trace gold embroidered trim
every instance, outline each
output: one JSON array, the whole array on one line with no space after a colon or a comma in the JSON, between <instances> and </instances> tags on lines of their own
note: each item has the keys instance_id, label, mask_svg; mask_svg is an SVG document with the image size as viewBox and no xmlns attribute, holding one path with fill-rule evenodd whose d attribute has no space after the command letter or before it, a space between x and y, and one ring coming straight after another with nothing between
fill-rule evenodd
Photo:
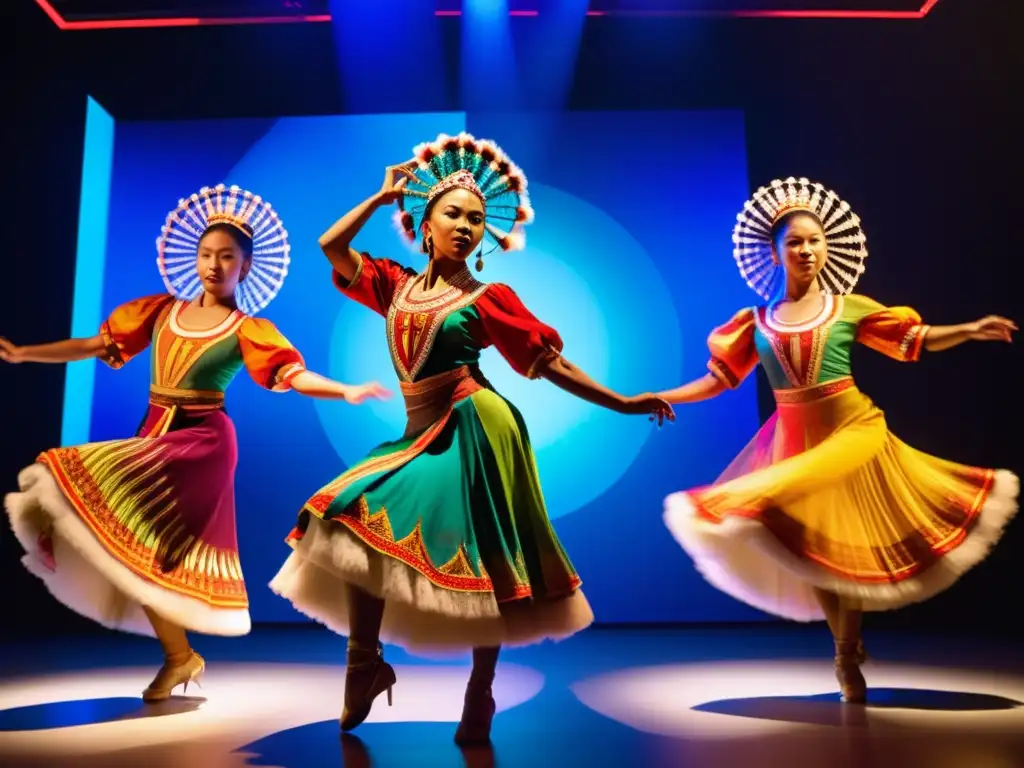
<instances>
[{"instance_id":1,"label":"gold embroidered trim","mask_svg":"<svg viewBox=\"0 0 1024 768\"><path fill-rule=\"evenodd\" d=\"M729 389L734 389L739 385L740 380L724 362L716 358L711 358L707 364L707 368L711 374Z\"/></svg>"},{"instance_id":2,"label":"gold embroidered trim","mask_svg":"<svg viewBox=\"0 0 1024 768\"><path fill-rule=\"evenodd\" d=\"M234 335L247 316L240 312L235 313L209 332L211 335L203 336L196 332L188 332L177 324L177 314L186 303L179 300L173 308L167 321L161 327L158 337L158 344L167 344L169 333L169 342L166 355L162 356L154 370L155 376L162 386L174 387L181 382L192 368L210 347Z\"/></svg>"},{"instance_id":3,"label":"gold embroidered trim","mask_svg":"<svg viewBox=\"0 0 1024 768\"><path fill-rule=\"evenodd\" d=\"M115 370L119 369L125 365L123 357L119 348L110 335L107 323L103 323L100 333L104 346L104 350L98 358L111 368Z\"/></svg>"},{"instance_id":4,"label":"gold embroidered trim","mask_svg":"<svg viewBox=\"0 0 1024 768\"><path fill-rule=\"evenodd\" d=\"M413 381L428 359L437 335L449 315L472 304L487 289L487 284L478 282L469 275L468 279L453 280L452 287L439 296L420 301L410 300L409 295L418 278L404 280L396 293L387 314L386 327L393 364L401 379L407 382ZM410 360L410 368L406 369L399 354L397 320L400 313L411 315L421 314L426 324L423 339L414 358Z\"/></svg>"},{"instance_id":5,"label":"gold embroidered trim","mask_svg":"<svg viewBox=\"0 0 1024 768\"><path fill-rule=\"evenodd\" d=\"M400 382L400 389L404 396L420 396L459 381L470 376L469 366L463 365L451 370L431 376L416 382Z\"/></svg>"},{"instance_id":6,"label":"gold embroidered trim","mask_svg":"<svg viewBox=\"0 0 1024 768\"><path fill-rule=\"evenodd\" d=\"M800 388L774 391L775 400L779 404L804 403L815 401L853 388L855 385L852 377L844 377L823 384Z\"/></svg>"},{"instance_id":7,"label":"gold embroidered trim","mask_svg":"<svg viewBox=\"0 0 1024 768\"><path fill-rule=\"evenodd\" d=\"M827 340L832 327L842 315L844 307L844 297L840 295L831 297L825 304L830 314L820 321L821 314L812 321L799 325L776 327L770 317L770 307L766 306L759 307L755 314L755 323L757 328L772 347L775 356L787 379L793 386L798 388L810 386L819 377ZM806 366L802 364L800 338L803 333L811 333L810 358L806 362ZM789 350L793 354L787 354L787 345Z\"/></svg>"},{"instance_id":8,"label":"gold embroidered trim","mask_svg":"<svg viewBox=\"0 0 1024 768\"><path fill-rule=\"evenodd\" d=\"M162 405L223 405L226 393L213 390L202 390L182 389L151 384L150 389L150 401Z\"/></svg>"},{"instance_id":9,"label":"gold embroidered trim","mask_svg":"<svg viewBox=\"0 0 1024 768\"><path fill-rule=\"evenodd\" d=\"M780 301L773 302L765 306L763 318L766 326L778 334L795 334L812 330L828 320L836 308L837 300L841 301L842 297L824 293L822 307L815 316L808 320L800 322L791 322L783 321L775 317L775 310Z\"/></svg>"},{"instance_id":10,"label":"gold embroidered trim","mask_svg":"<svg viewBox=\"0 0 1024 768\"><path fill-rule=\"evenodd\" d=\"M540 378L539 369L544 365L548 365L555 360L561 357L561 353L550 346L540 352L528 370L527 374L527 378L532 379Z\"/></svg>"},{"instance_id":11,"label":"gold embroidered trim","mask_svg":"<svg viewBox=\"0 0 1024 768\"><path fill-rule=\"evenodd\" d=\"M365 543L381 554L392 557L413 568L437 586L453 591L470 592L493 592L493 584L481 566L479 575L473 571L464 543L460 544L452 558L438 568L434 565L427 551L422 531L422 521L418 520L412 531L400 540L395 539L386 508L382 506L376 513L371 513L365 495L362 495L339 516L331 520L346 526ZM515 590L514 597L529 597L532 590L527 586Z\"/></svg>"},{"instance_id":12,"label":"gold embroidered trim","mask_svg":"<svg viewBox=\"0 0 1024 768\"><path fill-rule=\"evenodd\" d=\"M908 361L915 361L919 359L921 350L926 336L929 329L928 325L918 324L908 329L899 346L900 354L902 358Z\"/></svg>"},{"instance_id":13,"label":"gold embroidered trim","mask_svg":"<svg viewBox=\"0 0 1024 768\"><path fill-rule=\"evenodd\" d=\"M162 473L164 445L154 440L136 438L65 449L54 449L40 456L38 460L49 467L66 498L74 505L80 517L113 556L139 576L162 587L221 608L246 608L248 604L238 551L218 548L187 533L174 516L175 499L172 482ZM163 570L166 562L175 563L173 570Z\"/></svg>"},{"instance_id":14,"label":"gold embroidered trim","mask_svg":"<svg viewBox=\"0 0 1024 768\"><path fill-rule=\"evenodd\" d=\"M345 284L345 289L351 289L357 284L363 273L364 269L364 258L362 253L357 253L358 259L356 269L351 280ZM341 277L340 272L338 277ZM344 278L341 279L344 283Z\"/></svg>"},{"instance_id":15,"label":"gold embroidered trim","mask_svg":"<svg viewBox=\"0 0 1024 768\"><path fill-rule=\"evenodd\" d=\"M291 363L280 368L275 374L270 391L275 392L284 392L291 389L291 381L299 374L307 370L304 364L298 363Z\"/></svg>"}]
</instances>

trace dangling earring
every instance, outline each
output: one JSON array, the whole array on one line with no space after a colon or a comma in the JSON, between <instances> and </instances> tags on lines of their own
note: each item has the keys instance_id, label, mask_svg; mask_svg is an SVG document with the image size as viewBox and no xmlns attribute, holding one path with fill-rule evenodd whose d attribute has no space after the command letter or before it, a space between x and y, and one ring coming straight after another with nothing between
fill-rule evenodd
<instances>
[{"instance_id":1,"label":"dangling earring","mask_svg":"<svg viewBox=\"0 0 1024 768\"><path fill-rule=\"evenodd\" d=\"M475 265L476 271L481 272L484 267L484 259L481 253L477 258Z\"/></svg>"},{"instance_id":2,"label":"dangling earring","mask_svg":"<svg viewBox=\"0 0 1024 768\"><path fill-rule=\"evenodd\" d=\"M428 236L426 241L427 247L427 253L429 258L433 260L434 254L434 249L432 237Z\"/></svg>"}]
</instances>

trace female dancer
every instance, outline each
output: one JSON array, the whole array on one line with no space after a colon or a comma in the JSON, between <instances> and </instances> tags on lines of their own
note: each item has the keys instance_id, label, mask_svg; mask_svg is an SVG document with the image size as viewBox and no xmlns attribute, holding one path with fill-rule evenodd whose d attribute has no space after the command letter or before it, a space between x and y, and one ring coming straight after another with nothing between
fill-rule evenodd
<instances>
[{"instance_id":1,"label":"female dancer","mask_svg":"<svg viewBox=\"0 0 1024 768\"><path fill-rule=\"evenodd\" d=\"M854 384L849 363L854 341L901 361L916 361L923 350L941 351L971 340L1010 340L1016 324L994 315L962 326L928 326L912 308L883 306L868 297L851 294L867 254L859 220L833 193L806 179L789 179L758 190L740 214L734 234L735 256L746 282L769 303L743 310L710 335L709 375L661 395L671 403L695 403L734 388L761 362L774 390L778 409L713 486L674 494L665 501L665 523L711 584L754 607L794 620L826 619L836 642L835 671L845 701L864 703L867 687L859 666L866 659L860 637L861 612L891 609L934 596L983 559L1017 509L1018 479L1009 472L964 466L920 453L888 432L884 415Z\"/></svg>"},{"instance_id":2,"label":"female dancer","mask_svg":"<svg viewBox=\"0 0 1024 768\"><path fill-rule=\"evenodd\" d=\"M387 337L409 417L402 439L384 444L309 499L290 538L294 551L270 586L300 610L350 638L342 730L349 731L367 718L374 698L396 683L395 671L383 660L380 637L407 647L473 648L473 665L456 742L487 742L495 706L491 691L500 645L568 636L588 626L593 618L579 579L549 522L526 426L516 408L492 389L477 367L480 350L493 344L519 374L544 378L580 397L622 413L649 414L660 423L673 415L667 404L652 395L625 397L600 386L561 356L562 341L556 331L535 318L507 285L476 282L464 263L477 249L522 247L521 226L532 218L523 175L495 144L463 134L416 147L414 160L387 170L382 189L341 218L320 240L341 292L387 318ZM419 236L429 264L423 274L351 249L350 243L376 208L398 201L398 222L410 241ZM475 266L483 268L482 249Z\"/></svg>"},{"instance_id":3,"label":"female dancer","mask_svg":"<svg viewBox=\"0 0 1024 768\"><path fill-rule=\"evenodd\" d=\"M306 370L301 355L270 321L250 316L270 303L283 282L288 262L287 232L268 203L246 191L220 186L193 195L169 215L158 242L158 264L169 293L134 300L115 309L95 337L22 347L0 338L0 356L6 361L59 363L96 357L116 370L153 344L153 359L149 409L135 438L47 450L19 475L20 492L5 497L13 530L26 551L23 563L64 605L108 627L159 638L166 661L143 695L146 702L165 700L177 685L192 681L204 670L204 660L191 649L185 630L221 635L244 635L250 630L248 603L237 548L233 480L237 459L236 431L224 410L224 391L244 365L258 385L275 392L291 390L313 397L343 399L351 403L387 395L378 385L346 386Z\"/></svg>"}]
</instances>

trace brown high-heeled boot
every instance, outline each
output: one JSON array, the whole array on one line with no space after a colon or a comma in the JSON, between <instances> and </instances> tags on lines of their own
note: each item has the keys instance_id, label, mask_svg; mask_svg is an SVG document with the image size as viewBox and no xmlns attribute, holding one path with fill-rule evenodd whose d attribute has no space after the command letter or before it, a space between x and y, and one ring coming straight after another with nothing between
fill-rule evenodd
<instances>
[{"instance_id":1,"label":"brown high-heeled boot","mask_svg":"<svg viewBox=\"0 0 1024 768\"><path fill-rule=\"evenodd\" d=\"M388 706L392 706L392 687L398 680L392 667L383 660L383 646L378 642L376 649L368 649L349 642L344 701L344 708L340 721L341 730L347 732L361 724L369 715L375 698L383 692L387 692Z\"/></svg>"},{"instance_id":2,"label":"brown high-heeled boot","mask_svg":"<svg viewBox=\"0 0 1024 768\"><path fill-rule=\"evenodd\" d=\"M460 746L481 745L489 743L491 727L496 710L496 705L492 692L491 686L475 684L471 681L466 690L464 701L464 710L455 735L455 743Z\"/></svg>"},{"instance_id":3,"label":"brown high-heeled boot","mask_svg":"<svg viewBox=\"0 0 1024 768\"><path fill-rule=\"evenodd\" d=\"M455 741L458 746L485 745L489 743L491 727L496 710L496 706L492 692L492 685L495 677L500 647L476 647L473 652L473 666L465 695L463 713L455 735Z\"/></svg>"}]
</instances>

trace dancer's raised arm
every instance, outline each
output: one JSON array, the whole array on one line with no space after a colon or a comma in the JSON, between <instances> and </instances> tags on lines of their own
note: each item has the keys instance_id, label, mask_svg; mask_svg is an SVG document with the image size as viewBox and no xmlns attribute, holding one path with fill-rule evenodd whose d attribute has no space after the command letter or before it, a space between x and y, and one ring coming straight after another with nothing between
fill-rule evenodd
<instances>
[{"instance_id":1,"label":"dancer's raised arm","mask_svg":"<svg viewBox=\"0 0 1024 768\"><path fill-rule=\"evenodd\" d=\"M331 263L335 271L346 280L351 281L356 275L361 262L360 253L351 247L353 239L378 208L395 202L404 192L405 187L410 179L414 161L387 167L382 187L379 191L350 210L325 232L319 238L320 247Z\"/></svg>"}]
</instances>

